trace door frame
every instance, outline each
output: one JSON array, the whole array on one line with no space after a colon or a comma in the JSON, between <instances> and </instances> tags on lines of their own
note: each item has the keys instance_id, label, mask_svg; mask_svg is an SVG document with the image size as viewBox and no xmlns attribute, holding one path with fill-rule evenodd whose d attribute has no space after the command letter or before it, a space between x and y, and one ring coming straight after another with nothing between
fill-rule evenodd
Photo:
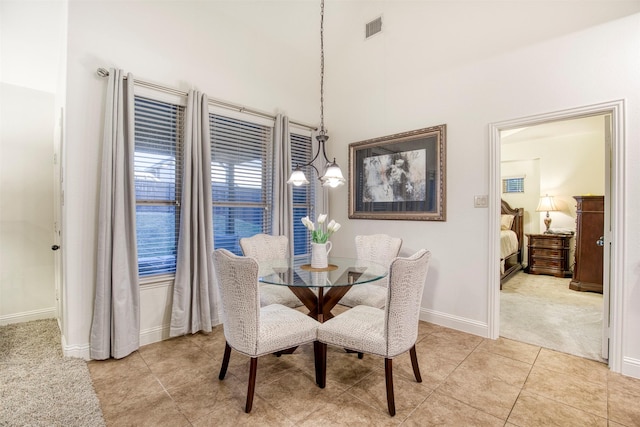
<instances>
[{"instance_id":1,"label":"door frame","mask_svg":"<svg viewBox=\"0 0 640 427\"><path fill-rule=\"evenodd\" d=\"M501 182L500 170L501 164L501 131L551 122L597 115L611 115L611 141L610 164L605 165L605 172L611 177L608 197L610 201L609 221L605 226L605 249L609 249L609 257L605 256L605 260L609 259L609 277L603 278L608 285L603 285L603 303L609 300L609 368L614 372L620 372L622 365L622 327L623 311L622 286L624 282L624 270L623 265L625 241L624 199L625 181L624 155L625 141L625 100L618 100L508 120L489 124L490 173L489 182L489 205L488 224L489 236L496 236L490 240L487 263L488 267L488 338L495 339L499 338L500 316L500 280L496 260L500 259L499 245ZM603 323L608 320L603 317Z\"/></svg>"}]
</instances>

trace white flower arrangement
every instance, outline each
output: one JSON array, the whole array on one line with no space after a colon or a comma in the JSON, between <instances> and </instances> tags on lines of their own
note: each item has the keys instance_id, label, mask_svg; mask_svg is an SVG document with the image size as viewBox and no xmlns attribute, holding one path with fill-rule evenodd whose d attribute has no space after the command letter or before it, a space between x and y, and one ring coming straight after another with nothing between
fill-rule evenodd
<instances>
[{"instance_id":1,"label":"white flower arrangement","mask_svg":"<svg viewBox=\"0 0 640 427\"><path fill-rule=\"evenodd\" d=\"M320 214L317 219L318 227L310 220L309 216L300 219L307 229L311 231L312 242L317 243L326 243L328 239L332 234L340 229L341 225L333 220L330 221L326 227L326 232L322 227L326 221L327 217L327 214Z\"/></svg>"}]
</instances>

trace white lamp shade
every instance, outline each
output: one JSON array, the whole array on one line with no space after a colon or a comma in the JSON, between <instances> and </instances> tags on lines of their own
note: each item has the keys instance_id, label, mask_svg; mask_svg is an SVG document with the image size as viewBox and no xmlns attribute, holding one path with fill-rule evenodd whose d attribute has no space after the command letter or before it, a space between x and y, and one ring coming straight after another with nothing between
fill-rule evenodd
<instances>
[{"instance_id":1,"label":"white lamp shade","mask_svg":"<svg viewBox=\"0 0 640 427\"><path fill-rule=\"evenodd\" d=\"M328 166L323 177L321 179L323 186L334 188L344 185L346 181L343 175L339 166L334 162L329 165Z\"/></svg>"},{"instance_id":2,"label":"white lamp shade","mask_svg":"<svg viewBox=\"0 0 640 427\"><path fill-rule=\"evenodd\" d=\"M542 197L541 196L537 209L536 207L536 211L541 212L557 211L558 210L556 206L554 201L553 196L550 196L546 195Z\"/></svg>"},{"instance_id":3,"label":"white lamp shade","mask_svg":"<svg viewBox=\"0 0 640 427\"><path fill-rule=\"evenodd\" d=\"M306 178L305 174L304 173L300 168L296 168L292 173L288 181L287 182L288 184L292 184L295 186L299 186L309 184L309 182Z\"/></svg>"}]
</instances>

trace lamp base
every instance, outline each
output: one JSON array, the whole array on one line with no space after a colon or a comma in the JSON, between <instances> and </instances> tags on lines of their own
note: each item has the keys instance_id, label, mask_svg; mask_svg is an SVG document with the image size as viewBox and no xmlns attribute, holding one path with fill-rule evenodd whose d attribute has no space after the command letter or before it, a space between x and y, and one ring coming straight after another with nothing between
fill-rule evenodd
<instances>
[{"instance_id":1,"label":"lamp base","mask_svg":"<svg viewBox=\"0 0 640 427\"><path fill-rule=\"evenodd\" d=\"M548 217L548 216L544 218L544 223L546 227L545 234L549 234L550 232L550 225L552 221L550 217Z\"/></svg>"}]
</instances>

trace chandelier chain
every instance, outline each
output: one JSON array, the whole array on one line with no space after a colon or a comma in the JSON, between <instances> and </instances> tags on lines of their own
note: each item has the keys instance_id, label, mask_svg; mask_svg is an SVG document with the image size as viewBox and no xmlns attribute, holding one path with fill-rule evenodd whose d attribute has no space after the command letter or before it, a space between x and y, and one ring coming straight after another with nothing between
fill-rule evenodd
<instances>
[{"instance_id":1,"label":"chandelier chain","mask_svg":"<svg viewBox=\"0 0 640 427\"><path fill-rule=\"evenodd\" d=\"M324 40L323 36L324 22L324 0L321 0L321 10L320 33L321 56L320 59L320 117L320 134L325 134L324 123Z\"/></svg>"}]
</instances>

